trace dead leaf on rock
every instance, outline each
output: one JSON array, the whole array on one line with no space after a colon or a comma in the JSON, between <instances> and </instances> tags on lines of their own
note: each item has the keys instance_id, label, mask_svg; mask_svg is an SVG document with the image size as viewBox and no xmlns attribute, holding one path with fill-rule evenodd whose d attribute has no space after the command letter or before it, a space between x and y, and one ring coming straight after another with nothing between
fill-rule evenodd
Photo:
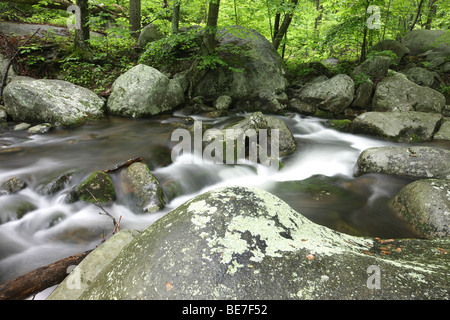
<instances>
[{"instance_id":1,"label":"dead leaf on rock","mask_svg":"<svg viewBox=\"0 0 450 320\"><path fill-rule=\"evenodd\" d=\"M171 290L173 287L173 286L170 282L166 281L165 283L167 290Z\"/></svg>"},{"instance_id":2,"label":"dead leaf on rock","mask_svg":"<svg viewBox=\"0 0 450 320\"><path fill-rule=\"evenodd\" d=\"M306 255L306 258L311 261L315 260L314 259L314 255L310 254Z\"/></svg>"}]
</instances>

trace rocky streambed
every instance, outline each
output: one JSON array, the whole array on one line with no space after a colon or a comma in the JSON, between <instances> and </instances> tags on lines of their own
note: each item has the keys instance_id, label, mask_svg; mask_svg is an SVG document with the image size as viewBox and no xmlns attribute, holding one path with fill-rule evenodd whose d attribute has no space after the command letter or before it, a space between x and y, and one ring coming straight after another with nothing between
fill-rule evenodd
<instances>
[{"instance_id":1,"label":"rocky streambed","mask_svg":"<svg viewBox=\"0 0 450 320\"><path fill-rule=\"evenodd\" d=\"M268 41L256 32L249 30L251 37L236 38L223 29L220 46L237 41L247 52L243 73L213 69L200 83L194 99L186 101L187 73L169 74L146 65L137 65L117 79L108 101L87 90L59 80L43 80L12 76L4 92L5 107L1 107L0 192L0 265L2 282L68 255L97 247L66 281L80 281L77 291L63 282L49 298L58 299L330 299L449 299L449 221L450 217L448 108L445 98L435 87L440 72L445 72L446 46L417 53L430 60L436 71L431 81L424 70L391 70L394 59L375 55L356 68L351 76L344 74L288 83L281 60ZM191 134L196 126L219 134L230 128L249 129L254 133L279 129L280 160L275 171L260 163L211 164L192 160L190 151L174 160L171 152L178 141L171 136L179 128ZM380 43L381 50L393 50L399 62L410 54L413 47L406 39L403 43ZM120 221L120 232L111 237L113 228L110 217L99 213L99 205ZM202 142L216 141L216 146L227 143L205 134Z\"/></svg>"}]
</instances>

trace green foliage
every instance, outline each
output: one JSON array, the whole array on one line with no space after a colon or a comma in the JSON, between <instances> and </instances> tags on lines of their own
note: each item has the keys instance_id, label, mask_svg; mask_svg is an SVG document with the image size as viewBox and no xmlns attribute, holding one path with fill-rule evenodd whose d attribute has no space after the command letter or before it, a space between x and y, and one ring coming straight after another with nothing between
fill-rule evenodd
<instances>
[{"instance_id":1,"label":"green foliage","mask_svg":"<svg viewBox=\"0 0 450 320\"><path fill-rule=\"evenodd\" d=\"M386 51L370 51L368 55L367 54L367 58L378 56L386 56L390 58L391 58L392 65L396 66L398 57L393 51L389 50L384 50Z\"/></svg>"},{"instance_id":2,"label":"green foliage","mask_svg":"<svg viewBox=\"0 0 450 320\"><path fill-rule=\"evenodd\" d=\"M238 46L231 44L227 44L217 47L213 53L207 55L203 54L201 49L202 41L203 31L197 28L193 29L168 36L159 40L148 43L140 57L139 62L167 72L178 72L187 69L195 59L199 61L198 67L200 70L205 69L214 69L220 67L224 67L237 72L241 71L238 66L240 61L236 61L233 57L238 57L242 59L242 51Z\"/></svg>"},{"instance_id":3,"label":"green foliage","mask_svg":"<svg viewBox=\"0 0 450 320\"><path fill-rule=\"evenodd\" d=\"M182 63L192 61L193 57L196 53L197 49L201 44L202 39L201 34L197 29L192 29L188 31L170 35L159 40L148 43L140 57L139 62L140 63L148 65L160 70L164 70L170 72L180 71L176 70Z\"/></svg>"},{"instance_id":4,"label":"green foliage","mask_svg":"<svg viewBox=\"0 0 450 320\"><path fill-rule=\"evenodd\" d=\"M362 72L355 75L352 75L352 78L354 82L355 86L356 86L363 83L368 82L370 80L370 76L366 75L366 74Z\"/></svg>"}]
</instances>

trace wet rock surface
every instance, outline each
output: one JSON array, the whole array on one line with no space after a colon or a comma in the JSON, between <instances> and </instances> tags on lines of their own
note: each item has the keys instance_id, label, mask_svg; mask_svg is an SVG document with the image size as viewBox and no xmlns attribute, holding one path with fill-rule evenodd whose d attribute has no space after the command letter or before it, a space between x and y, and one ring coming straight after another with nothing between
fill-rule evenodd
<instances>
[{"instance_id":1,"label":"wet rock surface","mask_svg":"<svg viewBox=\"0 0 450 320\"><path fill-rule=\"evenodd\" d=\"M187 202L157 221L130 242L98 275L81 295L80 299L318 299L422 299L448 299L448 270L443 262L444 257L436 247L448 249L448 240L435 240L428 242L417 240L393 241L349 236L315 224L293 210L285 203L269 193L254 188L229 187L210 191ZM382 286L375 291L369 281L368 266L379 267L382 273Z\"/></svg>"}]
</instances>

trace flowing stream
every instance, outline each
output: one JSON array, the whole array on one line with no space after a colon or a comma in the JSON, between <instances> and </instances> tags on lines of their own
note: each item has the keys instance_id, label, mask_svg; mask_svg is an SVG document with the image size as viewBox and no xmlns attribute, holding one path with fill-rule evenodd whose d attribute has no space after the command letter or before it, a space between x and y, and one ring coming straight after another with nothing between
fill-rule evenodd
<instances>
[{"instance_id":1,"label":"flowing stream","mask_svg":"<svg viewBox=\"0 0 450 320\"><path fill-rule=\"evenodd\" d=\"M95 205L82 202L66 203L67 192L94 171L107 169L130 158L142 157L164 188L175 181L181 193L167 203L165 209L153 214L136 214L119 201L105 208L117 219L122 215L120 227L142 230L171 210L191 198L210 189L230 185L248 186L262 188L277 195L314 222L354 235L398 238L415 236L388 208L387 201L411 180L380 175L367 175L357 178L352 175L359 154L366 148L378 146L395 145L389 142L366 137L338 132L324 126L324 120L296 115L282 117L293 133L297 141L296 153L283 161L285 166L278 172L271 171L263 165L185 164L179 159L172 164L171 149L177 142L170 141L173 130L190 120L179 113L169 117L137 120L129 119L111 118L73 129L56 129L44 135L29 135L24 131L11 131L3 128L0 135L0 182L15 176L27 181L27 187L16 194L0 196L0 283L67 256L91 249L102 243L101 233L107 236L113 227L112 220L105 215L99 214L100 210ZM78 171L65 189L53 195L43 195L38 191L44 182L72 168ZM226 117L213 119L193 117L220 128L237 117ZM112 179L117 183L117 175L112 173ZM312 179L315 184L301 184ZM20 212L27 212L19 218Z\"/></svg>"}]
</instances>

